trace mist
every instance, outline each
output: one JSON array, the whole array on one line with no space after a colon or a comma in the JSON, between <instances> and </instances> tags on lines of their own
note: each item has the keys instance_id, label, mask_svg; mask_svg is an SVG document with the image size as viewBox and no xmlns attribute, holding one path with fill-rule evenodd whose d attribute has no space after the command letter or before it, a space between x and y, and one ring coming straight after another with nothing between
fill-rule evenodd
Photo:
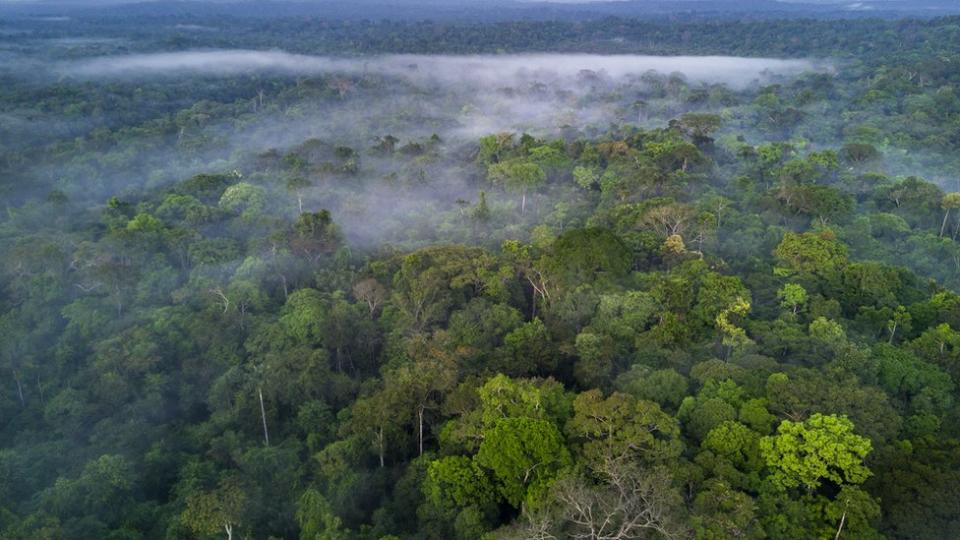
<instances>
[{"instance_id":1,"label":"mist","mask_svg":"<svg viewBox=\"0 0 960 540\"><path fill-rule=\"evenodd\" d=\"M463 169L480 136L499 132L528 133L540 137L596 136L615 125L663 126L670 119L692 110L715 109L720 105L686 103L683 96L694 90L709 94L730 91L749 93L765 84L788 81L805 72L832 72L832 64L822 61L772 58L564 54L527 54L490 56L392 55L361 57L308 56L277 51L205 50L197 51L99 56L50 63L34 71L51 73L64 83L139 85L143 84L176 85L181 81L228 78L252 86L249 107L241 118L214 119L184 123L175 139L159 139L130 153L117 149L87 152L105 165L97 183L90 182L87 168L64 169L57 163L36 164L29 173L34 179L57 178L57 186L78 201L104 201L111 193L163 188L196 173L244 170L250 160L267 151L286 152L309 139L356 149L361 155L359 172L347 185L333 185L318 178L305 194L311 208L328 208L355 247L375 248L384 242L404 242L404 231L411 223L440 220L445 213L458 211L457 201L476 202L479 190ZM384 159L368 151L382 137L396 137L399 145L422 144L435 134L441 142L427 161ZM271 89L271 81L323 90L326 96L290 97ZM9 127L11 140L15 130L53 132L52 125L38 125L22 120ZM201 146L185 151L192 141L204 141ZM83 130L74 124L71 133Z\"/></svg>"},{"instance_id":2,"label":"mist","mask_svg":"<svg viewBox=\"0 0 960 540\"><path fill-rule=\"evenodd\" d=\"M229 76L258 73L313 76L326 74L365 75L373 73L404 78L413 82L438 84L509 85L532 81L551 82L570 82L590 71L615 79L635 78L646 72L681 73L694 83L721 83L736 88L743 88L752 83L767 80L774 75L789 76L808 71L829 69L828 65L808 60L711 56L662 56L563 54L538 54L467 56L391 55L355 58L300 55L280 51L213 50L98 57L59 66L59 73L84 79L111 78L177 77L202 75Z\"/></svg>"}]
</instances>

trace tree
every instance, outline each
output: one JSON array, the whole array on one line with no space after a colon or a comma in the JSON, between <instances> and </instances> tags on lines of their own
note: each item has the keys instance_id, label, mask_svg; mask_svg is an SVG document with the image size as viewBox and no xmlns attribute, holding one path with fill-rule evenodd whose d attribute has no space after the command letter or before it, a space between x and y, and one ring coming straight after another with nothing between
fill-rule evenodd
<instances>
[{"instance_id":1,"label":"tree","mask_svg":"<svg viewBox=\"0 0 960 540\"><path fill-rule=\"evenodd\" d=\"M590 328L594 331L600 332L613 338L616 342L618 350L621 354L628 354L636 338L649 327L656 317L658 306L652 295L646 292L630 290L623 293L609 293L600 295L595 314L590 322Z\"/></svg>"},{"instance_id":2,"label":"tree","mask_svg":"<svg viewBox=\"0 0 960 540\"><path fill-rule=\"evenodd\" d=\"M229 186L223 193L218 204L226 210L239 215L244 220L251 221L260 216L266 205L266 194L263 188L249 183L242 182Z\"/></svg>"},{"instance_id":3,"label":"tree","mask_svg":"<svg viewBox=\"0 0 960 540\"><path fill-rule=\"evenodd\" d=\"M388 373L385 378L386 391L394 395L395 402L412 414L412 423L416 436L418 455L423 455L424 451L425 430L430 420L427 416L430 411L438 409L443 396L457 384L457 370L454 358L440 351L430 351L426 357L403 365Z\"/></svg>"},{"instance_id":4,"label":"tree","mask_svg":"<svg viewBox=\"0 0 960 540\"><path fill-rule=\"evenodd\" d=\"M586 190L591 190L598 186L600 175L597 170L591 167L577 166L574 169L572 174L577 185Z\"/></svg>"},{"instance_id":5,"label":"tree","mask_svg":"<svg viewBox=\"0 0 960 540\"><path fill-rule=\"evenodd\" d=\"M877 186L874 196L881 208L893 210L914 226L933 228L940 221L938 217L943 201L944 195L939 186L912 176L892 184Z\"/></svg>"},{"instance_id":6,"label":"tree","mask_svg":"<svg viewBox=\"0 0 960 540\"><path fill-rule=\"evenodd\" d=\"M706 158L695 145L675 137L671 137L661 141L650 141L643 145L643 153L657 165L661 171L668 173L681 173L680 177L683 178L683 173L687 173L691 165L697 165L707 162Z\"/></svg>"},{"instance_id":7,"label":"tree","mask_svg":"<svg viewBox=\"0 0 960 540\"><path fill-rule=\"evenodd\" d=\"M667 462L678 457L683 448L679 440L680 429L677 421L662 411L657 404L647 401L637 400L629 395L615 392L605 399L600 391L595 389L579 394L574 402L574 415L567 423L565 430L580 447L583 458L590 467L596 468L613 461L624 459L650 464Z\"/></svg>"},{"instance_id":8,"label":"tree","mask_svg":"<svg viewBox=\"0 0 960 540\"><path fill-rule=\"evenodd\" d=\"M689 383L686 377L672 369L653 370L643 364L635 364L630 370L617 377L615 385L618 391L631 395L638 399L652 401L669 410L675 410L688 394Z\"/></svg>"},{"instance_id":9,"label":"tree","mask_svg":"<svg viewBox=\"0 0 960 540\"><path fill-rule=\"evenodd\" d=\"M491 212L487 201L486 192L482 191L480 193L478 202L472 212L472 218L481 223L485 223L489 221L491 217Z\"/></svg>"},{"instance_id":10,"label":"tree","mask_svg":"<svg viewBox=\"0 0 960 540\"><path fill-rule=\"evenodd\" d=\"M750 302L741 297L737 297L735 301L728 307L720 311L715 320L716 325L722 336L722 344L730 350L734 350L753 343L753 342L746 334L745 330L735 325L731 318L732 316L745 317L749 313L751 306Z\"/></svg>"},{"instance_id":11,"label":"tree","mask_svg":"<svg viewBox=\"0 0 960 540\"><path fill-rule=\"evenodd\" d=\"M791 369L789 377L784 373L774 373L767 378L767 394L768 410L781 417L785 417L794 422L801 422L815 413L843 415L855 423L859 432L874 441L886 441L896 436L901 428L901 418L890 402L888 397L881 389L871 386L864 386L855 376L849 375L840 380L811 369Z\"/></svg>"},{"instance_id":12,"label":"tree","mask_svg":"<svg viewBox=\"0 0 960 540\"><path fill-rule=\"evenodd\" d=\"M300 540L346 540L350 537L348 531L343 530L341 519L335 515L328 501L315 488L308 488L298 500L296 518L300 528Z\"/></svg>"},{"instance_id":13,"label":"tree","mask_svg":"<svg viewBox=\"0 0 960 540\"><path fill-rule=\"evenodd\" d=\"M889 333L889 338L888 343L890 344L894 343L898 330L901 330L908 333L911 328L912 317L903 305L899 306L892 312L891 317L887 322L887 329Z\"/></svg>"},{"instance_id":14,"label":"tree","mask_svg":"<svg viewBox=\"0 0 960 540\"><path fill-rule=\"evenodd\" d=\"M944 369L953 377L955 381L960 380L960 332L952 328L950 324L943 323L924 331L922 335L910 343L910 349L921 358Z\"/></svg>"},{"instance_id":15,"label":"tree","mask_svg":"<svg viewBox=\"0 0 960 540\"><path fill-rule=\"evenodd\" d=\"M747 494L734 489L725 481L718 479L710 479L705 484L705 488L699 491L693 502L694 514L691 520L697 537L706 540L722 540L730 538L757 539L766 537L759 523L757 503Z\"/></svg>"},{"instance_id":16,"label":"tree","mask_svg":"<svg viewBox=\"0 0 960 540\"><path fill-rule=\"evenodd\" d=\"M670 540L690 537L689 531L679 518L678 508L682 507L682 497L671 484L671 477L662 467L644 471L627 460L606 462L596 473L600 481L598 486L581 477L569 476L557 482L553 490L553 496L560 507L560 516L571 527L564 537L586 540L623 540L635 538L645 538L652 533Z\"/></svg>"},{"instance_id":17,"label":"tree","mask_svg":"<svg viewBox=\"0 0 960 540\"><path fill-rule=\"evenodd\" d=\"M943 220L940 229L939 236L943 237L950 214L951 210L960 208L960 193L955 192L953 193L948 193L944 195L941 202L941 206L945 211Z\"/></svg>"},{"instance_id":18,"label":"tree","mask_svg":"<svg viewBox=\"0 0 960 540\"><path fill-rule=\"evenodd\" d=\"M883 451L878 457L876 478L872 482L871 491L879 497L883 511L883 530L889 537L934 540L942 538L945 530L954 530L958 523L958 517L955 509L960 502L960 471L955 465L960 457L960 444L955 438L946 439L931 437L922 437L909 442L905 441Z\"/></svg>"},{"instance_id":19,"label":"tree","mask_svg":"<svg viewBox=\"0 0 960 540\"><path fill-rule=\"evenodd\" d=\"M810 491L818 489L825 479L838 485L863 483L872 473L862 462L872 449L871 440L853 433L854 425L844 416L817 414L802 422L783 421L777 429L777 435L762 438L760 442L761 452L767 464L774 471L770 477L774 484L783 488L803 487Z\"/></svg>"},{"instance_id":20,"label":"tree","mask_svg":"<svg viewBox=\"0 0 960 540\"><path fill-rule=\"evenodd\" d=\"M61 477L56 479L52 486L42 493L41 501L44 508L64 521L75 518L97 519L110 526L116 527L123 517L123 508L130 504L131 496L135 483L135 475L130 463L120 455L105 454L86 463L78 477L74 479Z\"/></svg>"},{"instance_id":21,"label":"tree","mask_svg":"<svg viewBox=\"0 0 960 540\"><path fill-rule=\"evenodd\" d=\"M838 270L847 263L847 249L845 245L837 240L835 234L827 228L817 232L793 233L787 233L773 253L777 260L787 269L792 271L809 273L822 276L827 276Z\"/></svg>"},{"instance_id":22,"label":"tree","mask_svg":"<svg viewBox=\"0 0 960 540\"><path fill-rule=\"evenodd\" d=\"M801 308L807 303L808 298L807 291L801 285L793 283L787 283L777 292L777 296L781 301L779 306L790 309L792 314L796 315Z\"/></svg>"},{"instance_id":23,"label":"tree","mask_svg":"<svg viewBox=\"0 0 960 540\"><path fill-rule=\"evenodd\" d=\"M695 464L704 470L705 476L714 478L734 488L752 492L762 486L761 473L764 463L760 455L759 444L760 435L740 423L733 421L725 421L709 432L701 444L701 450L694 459Z\"/></svg>"},{"instance_id":24,"label":"tree","mask_svg":"<svg viewBox=\"0 0 960 540\"><path fill-rule=\"evenodd\" d=\"M332 253L341 245L341 235L339 229L333 221L329 211L324 209L317 212L311 212L301 213L293 227L289 242L293 252L315 263L323 256Z\"/></svg>"},{"instance_id":25,"label":"tree","mask_svg":"<svg viewBox=\"0 0 960 540\"><path fill-rule=\"evenodd\" d=\"M909 351L881 343L874 348L872 357L876 359L878 384L892 397L907 403L914 414L931 415L938 419L954 403L953 392L955 385L950 376L935 365L921 360Z\"/></svg>"},{"instance_id":26,"label":"tree","mask_svg":"<svg viewBox=\"0 0 960 540\"><path fill-rule=\"evenodd\" d=\"M552 379L512 379L499 373L487 381L478 391L483 425L490 428L499 420L504 418L521 417L546 420L556 425L561 425L569 418L572 408L570 395L564 391L563 385Z\"/></svg>"},{"instance_id":27,"label":"tree","mask_svg":"<svg viewBox=\"0 0 960 540\"><path fill-rule=\"evenodd\" d=\"M880 156L879 152L873 145L865 143L849 143L844 145L841 151L842 157L847 161L854 164L860 164L868 162L875 159Z\"/></svg>"},{"instance_id":28,"label":"tree","mask_svg":"<svg viewBox=\"0 0 960 540\"><path fill-rule=\"evenodd\" d=\"M603 278L615 280L625 275L630 269L632 261L631 255L627 247L620 238L607 229L575 229L567 231L555 240L550 250L537 264L552 280L557 286L568 289Z\"/></svg>"},{"instance_id":29,"label":"tree","mask_svg":"<svg viewBox=\"0 0 960 540\"><path fill-rule=\"evenodd\" d=\"M457 509L473 506L489 510L499 499L496 489L486 472L478 466L476 461L464 456L448 456L430 462L423 484L424 496L436 507Z\"/></svg>"},{"instance_id":30,"label":"tree","mask_svg":"<svg viewBox=\"0 0 960 540\"><path fill-rule=\"evenodd\" d=\"M492 164L488 169L488 176L493 183L502 185L509 190L521 193L521 213L525 212L527 194L529 190L535 189L546 182L546 174L539 164L518 159Z\"/></svg>"},{"instance_id":31,"label":"tree","mask_svg":"<svg viewBox=\"0 0 960 540\"><path fill-rule=\"evenodd\" d=\"M578 333L575 342L576 351L579 359L575 367L574 373L578 382L586 388L603 386L608 383L614 367L613 363L615 351L614 341L608 336L587 331Z\"/></svg>"},{"instance_id":32,"label":"tree","mask_svg":"<svg viewBox=\"0 0 960 540\"><path fill-rule=\"evenodd\" d=\"M354 297L367 304L371 318L373 318L377 310L387 298L387 292L384 286L378 282L375 278L366 278L356 283L352 289Z\"/></svg>"},{"instance_id":33,"label":"tree","mask_svg":"<svg viewBox=\"0 0 960 540\"><path fill-rule=\"evenodd\" d=\"M658 234L661 238L667 238L673 236L680 236L681 242L683 234L696 215L695 209L688 205L680 203L670 203L656 206L645 212L643 216L643 224Z\"/></svg>"},{"instance_id":34,"label":"tree","mask_svg":"<svg viewBox=\"0 0 960 540\"><path fill-rule=\"evenodd\" d=\"M781 186L777 193L777 197L784 205L788 209L795 213L809 216L817 219L820 225L824 225L832 221L837 221L851 214L854 209L853 199L842 193L835 187L826 185L797 185L788 183Z\"/></svg>"},{"instance_id":35,"label":"tree","mask_svg":"<svg viewBox=\"0 0 960 540\"><path fill-rule=\"evenodd\" d=\"M395 400L396 395L382 390L370 396L357 399L352 405L350 419L350 423L344 425L344 431L357 435L370 444L377 456L380 468L385 468L388 444L399 435L399 426L398 418L400 411Z\"/></svg>"},{"instance_id":36,"label":"tree","mask_svg":"<svg viewBox=\"0 0 960 540\"><path fill-rule=\"evenodd\" d=\"M503 337L502 358L501 363L494 366L501 372L516 376L546 375L553 371L557 363L557 352L546 327L539 318L535 318L515 328Z\"/></svg>"},{"instance_id":37,"label":"tree","mask_svg":"<svg viewBox=\"0 0 960 540\"><path fill-rule=\"evenodd\" d=\"M835 351L847 343L847 339L846 334L842 326L837 322L821 316L813 320L808 327L810 336L814 340L826 346L828 350Z\"/></svg>"},{"instance_id":38,"label":"tree","mask_svg":"<svg viewBox=\"0 0 960 540\"><path fill-rule=\"evenodd\" d=\"M512 417L498 419L491 428L484 430L483 439L475 458L479 465L493 472L498 491L508 503L518 509L523 502L534 505L543 500L547 490L559 473L570 466L572 462L559 430L552 422L524 417Z\"/></svg>"},{"instance_id":39,"label":"tree","mask_svg":"<svg viewBox=\"0 0 960 540\"><path fill-rule=\"evenodd\" d=\"M481 296L497 296L502 284L500 275L494 272L493 266L495 261L491 255L482 249L451 245L426 248L400 257L400 269L394 274L392 303L401 310L406 319L414 329L421 330L447 320L451 309L459 307L472 297Z\"/></svg>"},{"instance_id":40,"label":"tree","mask_svg":"<svg viewBox=\"0 0 960 540\"><path fill-rule=\"evenodd\" d=\"M482 165L488 165L499 162L504 155L514 147L514 133L502 133L484 136L479 139L479 151L477 157L477 162Z\"/></svg>"},{"instance_id":41,"label":"tree","mask_svg":"<svg viewBox=\"0 0 960 540\"><path fill-rule=\"evenodd\" d=\"M303 208L303 191L312 185L310 181L305 178L299 176L295 176L288 179L286 183L286 189L295 194L298 205L298 214L301 215L304 213Z\"/></svg>"},{"instance_id":42,"label":"tree","mask_svg":"<svg viewBox=\"0 0 960 540\"><path fill-rule=\"evenodd\" d=\"M725 422L732 421L737 418L737 403L730 403L721 397L709 395L709 392L702 391L697 397L689 396L682 402L677 415L686 431L696 440L702 441L715 428Z\"/></svg>"},{"instance_id":43,"label":"tree","mask_svg":"<svg viewBox=\"0 0 960 540\"><path fill-rule=\"evenodd\" d=\"M694 144L701 145L710 141L710 134L720 128L722 124L722 118L718 115L710 113L686 113L677 120L670 122L690 137Z\"/></svg>"},{"instance_id":44,"label":"tree","mask_svg":"<svg viewBox=\"0 0 960 540\"><path fill-rule=\"evenodd\" d=\"M185 525L197 534L213 534L222 529L226 534L227 540L232 540L235 529L243 520L246 501L246 496L238 479L233 476L222 481L217 488L211 491L192 494L187 499L186 508L181 515L181 519Z\"/></svg>"}]
</instances>

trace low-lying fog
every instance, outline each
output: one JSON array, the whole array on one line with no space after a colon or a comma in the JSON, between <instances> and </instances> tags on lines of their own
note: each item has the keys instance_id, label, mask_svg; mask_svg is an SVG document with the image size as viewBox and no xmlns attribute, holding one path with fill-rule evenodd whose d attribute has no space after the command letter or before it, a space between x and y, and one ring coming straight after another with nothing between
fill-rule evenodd
<instances>
[{"instance_id":1,"label":"low-lying fog","mask_svg":"<svg viewBox=\"0 0 960 540\"><path fill-rule=\"evenodd\" d=\"M657 97L649 94L669 74L691 86L723 85L734 90L787 79L805 72L831 70L829 63L768 58L560 54L535 54L484 56L450 56L394 55L348 58L299 55L276 51L218 50L103 56L55 64L50 68L66 80L118 82L140 82L199 77L280 76L342 78L341 99L322 104L306 103L295 111L283 111L280 127L266 121L258 126L274 134L259 138L266 147L294 145L306 137L340 137L345 143L389 133L370 133L368 129L394 129L393 136L439 134L445 137L474 138L487 133L506 130L553 134L565 126L584 128L653 117L639 108L650 109ZM249 125L240 137L250 144L256 129ZM389 91L369 91L371 80ZM666 101L679 99L677 95L669 95Z\"/></svg>"},{"instance_id":2,"label":"low-lying fog","mask_svg":"<svg viewBox=\"0 0 960 540\"><path fill-rule=\"evenodd\" d=\"M735 88L742 88L754 82L768 80L772 75L788 76L826 67L807 60L708 56L704 57L686 56L599 55L579 54L532 54L481 56L391 55L357 58L343 58L292 54L280 51L212 50L99 57L61 65L58 72L82 78L205 75L227 76L258 72L293 75L319 75L332 73L357 76L373 73L404 78L417 83L470 84L485 87L511 85L523 82L569 82L584 76L584 72L594 72L613 79L628 79L652 71L663 73L681 73L690 81L696 83L722 83Z\"/></svg>"},{"instance_id":3,"label":"low-lying fog","mask_svg":"<svg viewBox=\"0 0 960 540\"><path fill-rule=\"evenodd\" d=\"M365 244L396 240L412 216L456 211L457 200L476 201L477 187L469 187L462 168L479 136L503 131L528 132L542 136L557 136L570 130L590 134L624 122L658 125L690 109L718 109L725 93L746 91L763 84L786 81L805 72L832 70L827 62L762 58L561 54L534 54L487 56L443 56L395 55L349 58L310 56L274 51L220 50L88 57L71 61L50 61L43 70L61 85L109 85L120 88L160 90L199 79L221 86L223 79L264 82L262 94L252 82L248 106L223 118L202 109L181 116L179 134L135 136L155 138L84 151L82 168L56 162L35 166L23 182L50 180L77 201L101 202L115 193L134 192L141 186L160 187L199 172L231 170L247 156L273 148L283 151L313 137L333 145L351 146L361 152L359 182L349 188L317 187L308 194L312 206L329 208L354 242ZM371 155L370 149L378 139L392 134L402 144L424 140L437 133L444 145L441 161L412 167ZM8 129L48 129L15 111L9 111ZM383 183L384 177L422 175L418 185ZM684 92L700 90L712 97L693 106L684 99ZM327 91L296 93L302 80ZM177 91L149 92L151 96L166 95L173 99ZM0 128L0 137L16 136ZM91 176L92 162L100 171ZM48 132L58 132L51 122Z\"/></svg>"}]
</instances>

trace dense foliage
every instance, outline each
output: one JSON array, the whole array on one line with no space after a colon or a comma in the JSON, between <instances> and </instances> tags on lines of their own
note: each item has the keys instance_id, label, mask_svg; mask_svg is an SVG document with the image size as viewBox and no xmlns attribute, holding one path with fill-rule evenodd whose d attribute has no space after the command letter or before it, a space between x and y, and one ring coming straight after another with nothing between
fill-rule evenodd
<instances>
[{"instance_id":1,"label":"dense foliage","mask_svg":"<svg viewBox=\"0 0 960 540\"><path fill-rule=\"evenodd\" d=\"M459 52L536 49L830 56L837 69L739 89L690 82L680 75L645 74L642 89L608 88L584 74L599 90L580 99L608 104L616 122L456 138L448 133L459 95L452 89L430 104L405 104L396 116L360 114L374 101L418 90L383 76L239 76L138 81L35 80L10 69L2 74L0 181L6 204L0 227L0 538L426 538L939 538L960 527L960 403L960 193L954 192L960 168L959 26L957 20L727 23L525 23L455 27L392 23L327 24L279 19L228 37L183 39L179 30L140 46L190 47L281 44L292 50ZM51 47L45 60L116 52L114 43ZM37 53L33 40L11 32L0 37L25 55ZM356 124L314 125L331 105ZM506 94L548 95L549 89L512 88Z\"/></svg>"}]
</instances>

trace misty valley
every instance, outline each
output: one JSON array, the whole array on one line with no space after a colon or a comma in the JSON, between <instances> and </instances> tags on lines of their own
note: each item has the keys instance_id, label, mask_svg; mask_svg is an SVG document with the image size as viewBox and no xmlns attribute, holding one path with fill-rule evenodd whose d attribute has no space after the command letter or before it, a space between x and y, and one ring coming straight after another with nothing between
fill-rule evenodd
<instances>
[{"instance_id":1,"label":"misty valley","mask_svg":"<svg viewBox=\"0 0 960 540\"><path fill-rule=\"evenodd\" d=\"M0 539L485 539L942 539L960 529L960 108L960 20L933 1L914 12L896 2L859 9L762 1L730 11L720 3L692 2L681 11L641 1L589 4L411 4L404 17L390 11L408 4L277 3L277 14L260 17L250 4L15 1L0 13Z\"/></svg>"}]
</instances>

